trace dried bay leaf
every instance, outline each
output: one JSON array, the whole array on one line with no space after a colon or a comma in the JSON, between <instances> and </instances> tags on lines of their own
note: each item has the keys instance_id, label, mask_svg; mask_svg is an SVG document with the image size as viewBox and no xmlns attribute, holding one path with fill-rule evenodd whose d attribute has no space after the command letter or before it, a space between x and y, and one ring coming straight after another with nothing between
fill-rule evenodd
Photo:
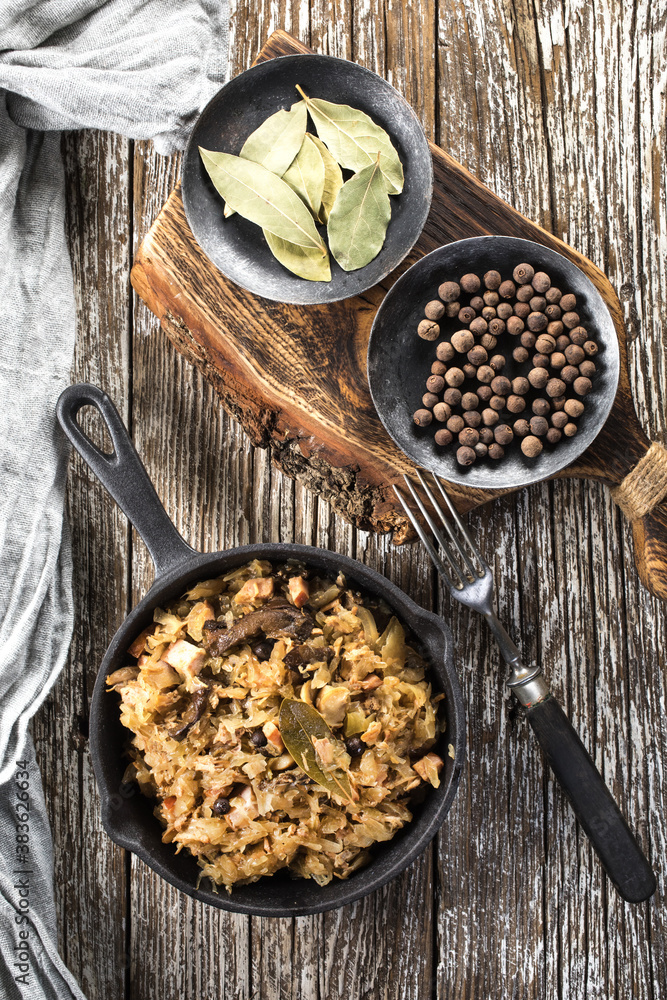
<instances>
[{"instance_id":1,"label":"dried bay leaf","mask_svg":"<svg viewBox=\"0 0 667 1000\"><path fill-rule=\"evenodd\" d=\"M315 218L318 216L322 202L325 178L325 167L320 150L309 134L305 134L302 144L297 154L283 175L283 180L295 191L310 210Z\"/></svg>"},{"instance_id":2,"label":"dried bay leaf","mask_svg":"<svg viewBox=\"0 0 667 1000\"><path fill-rule=\"evenodd\" d=\"M267 118L248 138L241 149L240 156L261 164L272 172L282 176L297 155L302 145L306 130L307 117L305 100L293 104L289 111L281 110Z\"/></svg>"},{"instance_id":3,"label":"dried bay leaf","mask_svg":"<svg viewBox=\"0 0 667 1000\"><path fill-rule=\"evenodd\" d=\"M311 135L311 139L317 146L322 157L325 173L323 190L318 218L320 222L326 224L337 195L343 184L343 176L339 164L319 137Z\"/></svg>"},{"instance_id":4,"label":"dried bay leaf","mask_svg":"<svg viewBox=\"0 0 667 1000\"><path fill-rule=\"evenodd\" d=\"M319 249L324 258L327 252L326 247L316 229L312 216L297 194L279 177L261 164L223 152L211 151L198 147L203 163L216 189L230 207L239 214L284 240L299 246Z\"/></svg>"},{"instance_id":5,"label":"dried bay leaf","mask_svg":"<svg viewBox=\"0 0 667 1000\"><path fill-rule=\"evenodd\" d=\"M388 133L363 112L346 105L335 104L324 100L309 98L298 85L297 90L307 103L308 111L320 137L343 168L358 172L376 161L378 153L381 153L380 166L388 191L395 195L402 191L404 179L401 161Z\"/></svg>"},{"instance_id":6,"label":"dried bay leaf","mask_svg":"<svg viewBox=\"0 0 667 1000\"><path fill-rule=\"evenodd\" d=\"M272 172L282 176L299 152L306 132L307 114L305 101L301 100L292 105L289 111L281 110L268 117L246 140L240 152L240 156L261 164ZM227 219L235 212L227 205L224 214Z\"/></svg>"},{"instance_id":7,"label":"dried bay leaf","mask_svg":"<svg viewBox=\"0 0 667 1000\"><path fill-rule=\"evenodd\" d=\"M279 714L279 723L280 733L286 748L305 773L329 792L348 802L353 802L354 796L348 778L342 769L335 767L326 767L319 757L315 749L314 740L327 739L335 744L336 740L327 724L318 711L301 700L293 699L283 699Z\"/></svg>"},{"instance_id":8,"label":"dried bay leaf","mask_svg":"<svg viewBox=\"0 0 667 1000\"><path fill-rule=\"evenodd\" d=\"M330 249L338 264L347 272L363 267L376 257L383 245L391 213L391 205L382 174L379 153L377 161L358 172L343 185L338 194L329 218L328 231Z\"/></svg>"},{"instance_id":9,"label":"dried bay leaf","mask_svg":"<svg viewBox=\"0 0 667 1000\"><path fill-rule=\"evenodd\" d=\"M281 264L300 277L313 281L331 281L330 259L328 253L324 256L319 248L311 249L287 242L264 229L264 234L271 252Z\"/></svg>"}]
</instances>

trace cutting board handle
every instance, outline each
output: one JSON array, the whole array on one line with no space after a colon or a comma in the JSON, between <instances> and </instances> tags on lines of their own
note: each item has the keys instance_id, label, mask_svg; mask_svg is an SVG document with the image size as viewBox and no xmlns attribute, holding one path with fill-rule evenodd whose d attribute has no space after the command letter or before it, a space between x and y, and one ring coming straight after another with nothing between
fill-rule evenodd
<instances>
[{"instance_id":1,"label":"cutting board handle","mask_svg":"<svg viewBox=\"0 0 667 1000\"><path fill-rule=\"evenodd\" d=\"M667 449L660 443L647 441L642 433L639 455L632 456L626 451L624 455L617 455L618 485L612 487L612 497L632 524L636 563L641 580L654 595L662 599L667 599Z\"/></svg>"}]
</instances>

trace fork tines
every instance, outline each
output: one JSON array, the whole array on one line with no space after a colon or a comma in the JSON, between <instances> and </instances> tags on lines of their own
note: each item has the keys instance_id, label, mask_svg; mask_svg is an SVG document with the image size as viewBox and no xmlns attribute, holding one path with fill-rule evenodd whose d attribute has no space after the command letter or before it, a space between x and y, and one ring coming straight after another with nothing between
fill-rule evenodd
<instances>
[{"instance_id":1,"label":"fork tines","mask_svg":"<svg viewBox=\"0 0 667 1000\"><path fill-rule=\"evenodd\" d=\"M406 514L427 550L437 569L450 587L460 590L471 580L483 577L487 569L486 564L439 479L431 472L431 479L445 504L450 516L446 517L436 496L419 469L415 469L415 473L433 511L447 533L449 542L445 539L430 510L422 500L407 474L403 477L410 494L431 531L449 565L444 564L437 549L420 521L396 485L393 488ZM457 551L460 558L455 557Z\"/></svg>"}]
</instances>

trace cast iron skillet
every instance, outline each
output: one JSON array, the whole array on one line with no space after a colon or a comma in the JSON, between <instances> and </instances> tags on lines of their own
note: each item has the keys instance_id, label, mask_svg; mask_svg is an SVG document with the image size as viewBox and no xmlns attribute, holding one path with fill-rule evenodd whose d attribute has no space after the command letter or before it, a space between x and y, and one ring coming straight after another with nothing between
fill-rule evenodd
<instances>
[{"instance_id":1,"label":"cast iron skillet","mask_svg":"<svg viewBox=\"0 0 667 1000\"><path fill-rule=\"evenodd\" d=\"M374 73L350 61L327 56L306 54L278 57L255 66L231 80L209 102L196 123L185 153L182 172L182 194L187 220L198 243L223 274L251 292L268 299L297 304L331 302L360 294L387 276L403 260L420 235L430 207L433 183L432 159L424 132L412 108L390 84ZM308 281L289 272L272 255L259 227L237 215L224 219L224 204L203 167L198 146L237 155L248 136L270 115L301 100L294 85L299 84L309 96L361 109L389 133L403 163L405 182L402 194L390 198L392 213L384 246L374 260L359 270L345 273L331 256L331 278L329 282Z\"/></svg>"},{"instance_id":2,"label":"cast iron skillet","mask_svg":"<svg viewBox=\"0 0 667 1000\"><path fill-rule=\"evenodd\" d=\"M488 489L518 488L552 476L573 462L592 443L609 415L617 390L620 366L619 344L612 318L598 290L576 265L557 252L534 242L506 236L484 236L457 241L439 248L416 262L398 279L384 299L374 319L368 347L368 377L372 398L383 425L398 447L418 465L455 484ZM577 295L577 310L600 347L595 360L598 369L576 435L546 448L536 459L527 459L515 443L501 461L483 460L465 469L457 463L454 447L438 448L433 441L434 427L418 428L411 417L420 404L437 346L418 337L416 330L427 302L436 297L440 282L458 279L467 272L482 274L491 268L499 270L504 278L511 278L514 266L525 261L549 274L554 285ZM510 355L504 372L512 378L530 370L530 362L518 366ZM508 344L514 348L519 340L504 334L497 349L506 353ZM443 330L451 334L458 328L457 320L444 320Z\"/></svg>"},{"instance_id":3,"label":"cast iron skillet","mask_svg":"<svg viewBox=\"0 0 667 1000\"><path fill-rule=\"evenodd\" d=\"M347 904L375 890L406 868L434 837L450 807L459 782L465 755L465 727L462 695L453 666L451 633L443 620L422 609L386 578L358 562L333 552L308 546L280 543L248 545L224 552L198 554L181 538L165 512L111 400L99 388L87 384L68 387L57 402L57 417L67 436L129 518L145 542L156 567L154 586L118 629L101 664L93 693L90 717L90 749L101 799L103 824L112 841L133 852L170 883L194 898L223 909L263 916L290 916L310 914ZM216 892L206 878L199 884L200 869L191 855L161 841L161 826L152 813L153 803L122 781L127 762L123 754L130 733L120 724L118 695L105 691L105 676L127 663L126 650L134 638L151 622L154 608L179 596L196 581L219 575L254 558L282 561L294 557L335 578L339 571L364 590L383 598L413 635L430 663L434 685L445 693L446 728L439 751L445 763L439 789L430 791L423 804L415 808L414 820L391 841L376 848L372 862L346 880L335 880L322 888L312 881L277 874L250 885ZM75 417L86 404L95 407L103 417L115 451L110 455L99 450L82 430ZM453 759L448 752L448 744L453 745Z\"/></svg>"}]
</instances>

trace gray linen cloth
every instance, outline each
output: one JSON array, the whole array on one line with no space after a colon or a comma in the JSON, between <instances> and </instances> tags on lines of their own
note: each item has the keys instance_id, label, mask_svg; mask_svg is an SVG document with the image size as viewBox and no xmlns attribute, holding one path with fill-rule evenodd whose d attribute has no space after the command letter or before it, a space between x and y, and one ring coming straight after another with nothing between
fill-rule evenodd
<instances>
[{"instance_id":1,"label":"gray linen cloth","mask_svg":"<svg viewBox=\"0 0 667 1000\"><path fill-rule=\"evenodd\" d=\"M55 401L70 379L75 331L73 282L64 230L65 196L59 130L88 127L116 131L135 139L153 138L160 153L181 149L196 114L225 79L227 47L228 0L0 0L0 575L4 584L0 590L0 998L80 998L81 992L59 956L52 880L52 847L40 780L27 723L45 698L64 664L72 632L71 568L63 508L67 453L54 421Z\"/></svg>"}]
</instances>

